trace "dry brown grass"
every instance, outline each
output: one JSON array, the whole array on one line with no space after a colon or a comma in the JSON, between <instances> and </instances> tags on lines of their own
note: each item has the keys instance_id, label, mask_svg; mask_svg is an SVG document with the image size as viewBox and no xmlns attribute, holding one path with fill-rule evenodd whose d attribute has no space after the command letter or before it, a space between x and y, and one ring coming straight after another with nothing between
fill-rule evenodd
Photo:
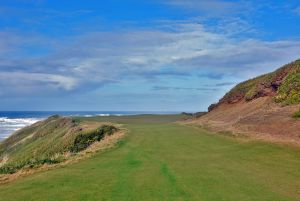
<instances>
[{"instance_id":1,"label":"dry brown grass","mask_svg":"<svg viewBox=\"0 0 300 201\"><path fill-rule=\"evenodd\" d=\"M4 164L5 165L9 158L8 155L5 155L4 157L0 159L0 166L1 168Z\"/></svg>"}]
</instances>

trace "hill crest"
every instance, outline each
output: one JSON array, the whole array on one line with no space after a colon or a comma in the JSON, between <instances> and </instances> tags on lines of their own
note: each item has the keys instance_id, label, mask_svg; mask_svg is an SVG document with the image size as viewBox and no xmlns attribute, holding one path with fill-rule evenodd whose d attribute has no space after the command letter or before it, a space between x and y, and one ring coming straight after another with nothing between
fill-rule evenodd
<instances>
[{"instance_id":1,"label":"hill crest","mask_svg":"<svg viewBox=\"0 0 300 201\"><path fill-rule=\"evenodd\" d=\"M300 103L300 59L299 59L280 68L273 72L259 76L257 77L240 83L233 88L220 99L218 103L210 105L208 109L210 111L223 104L232 104L237 103L243 101L248 102L261 97L273 97L275 102L280 103L283 105L291 105Z\"/></svg>"},{"instance_id":2,"label":"hill crest","mask_svg":"<svg viewBox=\"0 0 300 201\"><path fill-rule=\"evenodd\" d=\"M300 115L300 59L280 68L273 72L248 80L237 85L232 89L216 104L210 105L208 113L190 123L202 126L216 132L229 133L238 136L245 136L268 141L283 143L293 144L300 147L300 137L299 133L300 127L300 123L299 119Z\"/></svg>"}]
</instances>

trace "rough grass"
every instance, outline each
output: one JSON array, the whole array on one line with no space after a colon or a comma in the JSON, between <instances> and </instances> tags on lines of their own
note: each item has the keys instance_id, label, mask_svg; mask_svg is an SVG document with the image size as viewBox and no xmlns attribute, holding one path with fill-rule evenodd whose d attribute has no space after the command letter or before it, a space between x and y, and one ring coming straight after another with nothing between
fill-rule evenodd
<instances>
[{"instance_id":1,"label":"rough grass","mask_svg":"<svg viewBox=\"0 0 300 201\"><path fill-rule=\"evenodd\" d=\"M111 135L118 130L117 129L117 128L111 125L102 125L101 127L94 130L90 131L89 132L77 135L72 146L70 147L70 151L73 152L79 152L85 149L95 142L98 141L102 140L105 136L106 135Z\"/></svg>"},{"instance_id":2,"label":"rough grass","mask_svg":"<svg viewBox=\"0 0 300 201\"><path fill-rule=\"evenodd\" d=\"M259 92L261 87L272 88L272 82L276 81L276 77L284 72L288 72L287 76L283 79L278 89L273 90L277 90L277 94L274 99L276 102L281 103L285 105L288 105L300 103L300 60L291 63L284 66L273 72L248 80L237 85L226 94L221 100L227 100L236 99L236 97L249 101L259 97Z\"/></svg>"},{"instance_id":3,"label":"rough grass","mask_svg":"<svg viewBox=\"0 0 300 201\"><path fill-rule=\"evenodd\" d=\"M225 98L232 96L233 96L236 94L242 94L243 96L246 100L250 100L254 99L257 94L259 85L261 84L270 85L270 83L275 75L275 73L270 73L268 74L262 75L258 77L248 80L239 84L229 91L225 96Z\"/></svg>"},{"instance_id":4,"label":"rough grass","mask_svg":"<svg viewBox=\"0 0 300 201\"><path fill-rule=\"evenodd\" d=\"M289 105L296 104L300 103L300 72L295 72L290 74L284 79L284 80L280 87L279 86L278 94L275 98L276 102L279 102L284 104L285 105Z\"/></svg>"},{"instance_id":5,"label":"rough grass","mask_svg":"<svg viewBox=\"0 0 300 201\"><path fill-rule=\"evenodd\" d=\"M112 135L117 129L111 125L102 125L98 123L100 127L92 128L95 127L87 124L81 124L78 120L74 120L70 118L65 118L57 116L53 116L48 119L21 130L0 144L0 159L7 158L6 162L1 164L0 169L0 174L11 174L23 168L35 168L45 164L55 164L67 160L66 153L70 151L75 153L85 149L96 141L99 141L103 139L105 135Z\"/></svg>"},{"instance_id":6,"label":"rough grass","mask_svg":"<svg viewBox=\"0 0 300 201\"><path fill-rule=\"evenodd\" d=\"M295 112L292 116L294 118L300 118L300 110L299 110Z\"/></svg>"},{"instance_id":7,"label":"rough grass","mask_svg":"<svg viewBox=\"0 0 300 201\"><path fill-rule=\"evenodd\" d=\"M97 154L86 160L60 168L26 177L5 185L0 185L0 200L41 200L45 201L108 200L124 201L143 200L171 201L176 200L198 200L247 201L259 200L270 201L279 201L300 200L300 151L292 148L279 146L261 142L241 142L234 138L213 134L198 128L188 127L171 123L180 118L173 116L132 116L134 117L81 118L82 122L88 120L108 122L113 120L118 123L122 122L130 131L125 139L119 142L116 148Z\"/></svg>"}]
</instances>

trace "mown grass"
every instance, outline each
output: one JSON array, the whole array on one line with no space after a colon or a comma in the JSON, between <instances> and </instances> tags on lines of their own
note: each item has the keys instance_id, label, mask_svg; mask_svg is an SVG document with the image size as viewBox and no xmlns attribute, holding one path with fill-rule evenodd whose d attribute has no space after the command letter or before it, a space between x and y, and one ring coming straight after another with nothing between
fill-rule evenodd
<instances>
[{"instance_id":1,"label":"mown grass","mask_svg":"<svg viewBox=\"0 0 300 201\"><path fill-rule=\"evenodd\" d=\"M122 122L129 130L126 138L119 142L116 148L97 154L90 158L78 163L19 179L11 183L0 186L0 200L22 200L26 201L37 200L49 201L110 200L123 201L158 200L169 201L177 200L214 201L218 200L227 201L242 201L264 200L277 201L300 200L300 150L261 142L242 142L227 136L212 134L200 128L189 127L170 123L179 118L174 116L170 118L162 116L142 116L136 122L137 116L133 117L83 118L82 121L90 120L107 122L113 120L118 123Z\"/></svg>"}]
</instances>

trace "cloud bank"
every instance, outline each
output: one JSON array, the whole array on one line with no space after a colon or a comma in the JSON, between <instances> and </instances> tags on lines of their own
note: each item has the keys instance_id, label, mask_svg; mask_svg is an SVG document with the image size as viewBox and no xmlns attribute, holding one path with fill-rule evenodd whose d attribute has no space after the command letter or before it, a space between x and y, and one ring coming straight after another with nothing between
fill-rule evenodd
<instances>
[{"instance_id":1,"label":"cloud bank","mask_svg":"<svg viewBox=\"0 0 300 201\"><path fill-rule=\"evenodd\" d=\"M0 65L1 87L12 89L23 83L29 83L38 87L44 88L45 86L55 88L59 90L73 90L88 85L92 86L134 78L139 79L151 79L161 76L187 76L192 73L210 79L215 79L214 75L219 77L226 73L240 78L246 78L269 71L283 64L298 58L300 54L300 42L291 40L271 41L264 41L250 38L236 39L227 34L208 31L204 25L193 22L171 23L172 30L121 30L117 32L98 32L88 33L78 36L70 37L63 41L49 38L46 44L42 43L39 36L28 39L27 36L9 34L4 32L0 34L6 36L0 38ZM42 49L48 44L46 54L36 55L31 47L26 46L27 43ZM32 55L26 57L23 55Z\"/></svg>"},{"instance_id":2,"label":"cloud bank","mask_svg":"<svg viewBox=\"0 0 300 201\"><path fill-rule=\"evenodd\" d=\"M122 100L133 107L140 101L141 107L156 107L157 103L165 102L165 106L169 106L168 102L172 100L174 106L189 102L199 108L196 100L206 100L201 106L217 100L231 87L238 82L273 70L300 57L300 40L296 37L277 37L272 38L259 31L252 20L266 18L268 14L285 13L281 20L291 17L295 17L299 10L297 6L290 4L284 7L281 3L267 2L256 4L252 1L234 1L218 0L204 1L189 0L185 1L177 0L156 0L139 3L135 9L126 8L123 12L133 18L127 21L116 13L103 13L106 8L113 8L114 4L111 0L105 5L100 3L82 10L82 5L72 8L58 10L51 8L44 9L38 5L29 7L0 7L0 15L2 19L0 33L0 95L2 102L6 101L13 108L21 103L24 98L29 102L34 98L38 102L52 104L55 100L59 106L64 100L67 106L78 98L76 103L79 107L89 100L88 105L94 108L99 105L120 105ZM136 12L136 8L148 9L148 7L157 8L157 13L142 13ZM107 17L109 25L102 24ZM150 104L145 105L146 98ZM9 24L11 28L3 28ZM101 13L96 11L103 9ZM271 34L275 31L270 29ZM292 19L297 22L297 18Z\"/></svg>"}]
</instances>

